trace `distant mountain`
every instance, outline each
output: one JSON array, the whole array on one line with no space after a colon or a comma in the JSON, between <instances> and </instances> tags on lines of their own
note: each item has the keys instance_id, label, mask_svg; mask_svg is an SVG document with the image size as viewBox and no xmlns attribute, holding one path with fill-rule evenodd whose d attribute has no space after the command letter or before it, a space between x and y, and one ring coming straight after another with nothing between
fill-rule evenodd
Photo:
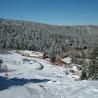
<instances>
[{"instance_id":1,"label":"distant mountain","mask_svg":"<svg viewBox=\"0 0 98 98\"><path fill-rule=\"evenodd\" d=\"M66 26L60 26L45 24L32 22L22 21L8 19L4 19L0 18L0 48L13 49L27 49L35 51L42 51L48 53L49 55L53 54L52 55L58 54L65 51L70 48L73 49L87 49L92 48L97 45L98 45L98 26L96 25L84 25Z\"/></svg>"}]
</instances>

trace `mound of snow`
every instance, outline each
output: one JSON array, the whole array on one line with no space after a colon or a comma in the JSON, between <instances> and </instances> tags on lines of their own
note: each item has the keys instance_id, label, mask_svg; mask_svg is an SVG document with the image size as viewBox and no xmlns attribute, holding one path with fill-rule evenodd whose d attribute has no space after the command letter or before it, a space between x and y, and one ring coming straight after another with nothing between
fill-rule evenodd
<instances>
[{"instance_id":1,"label":"mound of snow","mask_svg":"<svg viewBox=\"0 0 98 98\"><path fill-rule=\"evenodd\" d=\"M64 61L66 63L70 64L71 62L71 58L69 57L65 57L67 58L63 58L62 61Z\"/></svg>"}]
</instances>

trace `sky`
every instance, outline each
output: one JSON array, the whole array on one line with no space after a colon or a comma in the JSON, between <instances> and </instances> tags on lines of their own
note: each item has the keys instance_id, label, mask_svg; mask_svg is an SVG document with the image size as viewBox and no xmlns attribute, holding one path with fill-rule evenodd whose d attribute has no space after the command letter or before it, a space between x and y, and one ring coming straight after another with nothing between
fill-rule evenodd
<instances>
[{"instance_id":1,"label":"sky","mask_svg":"<svg viewBox=\"0 0 98 98\"><path fill-rule=\"evenodd\" d=\"M14 19L30 21L38 22L43 23L49 24L64 25L82 25L80 24L89 25L87 24L94 25L98 25L98 0L0 0L0 16L1 18Z\"/></svg>"}]
</instances>

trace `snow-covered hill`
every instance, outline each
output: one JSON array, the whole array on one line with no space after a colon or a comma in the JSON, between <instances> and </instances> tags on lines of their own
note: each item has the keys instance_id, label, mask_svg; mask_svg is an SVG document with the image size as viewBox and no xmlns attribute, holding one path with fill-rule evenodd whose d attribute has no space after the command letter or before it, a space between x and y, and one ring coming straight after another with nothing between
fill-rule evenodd
<instances>
[{"instance_id":1,"label":"snow-covered hill","mask_svg":"<svg viewBox=\"0 0 98 98\"><path fill-rule=\"evenodd\" d=\"M8 70L5 72L1 72L0 75L0 98L51 98L49 97L54 98L98 98L98 82L96 81L85 81L87 80L81 81L75 81L72 77L73 75L68 73L68 68L59 67L51 64L49 61L42 59L35 58L31 57L23 56L15 51L11 51L7 53L2 53L0 54L0 58L2 59L4 64L6 65ZM62 60L66 61L64 62L70 63L70 58L66 58ZM34 55L36 54L33 51Z\"/></svg>"}]
</instances>

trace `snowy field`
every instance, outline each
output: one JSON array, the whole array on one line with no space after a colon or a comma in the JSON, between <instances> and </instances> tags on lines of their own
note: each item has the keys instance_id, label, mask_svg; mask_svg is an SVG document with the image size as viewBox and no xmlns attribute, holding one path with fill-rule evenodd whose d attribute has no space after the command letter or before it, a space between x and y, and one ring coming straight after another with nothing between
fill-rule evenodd
<instances>
[{"instance_id":1,"label":"snowy field","mask_svg":"<svg viewBox=\"0 0 98 98\"><path fill-rule=\"evenodd\" d=\"M0 53L0 58L3 59L5 65L7 65L8 71L6 72L1 72L0 75L0 98L98 98L98 81L85 81L87 80L81 81L75 81L73 77L72 79L72 74L66 74L66 73L68 69L66 68L60 67L53 65L48 61L43 59L34 58L23 56L22 55L15 52L16 51L11 51L8 53ZM63 59L66 63L70 63L70 58L65 58Z\"/></svg>"}]
</instances>

